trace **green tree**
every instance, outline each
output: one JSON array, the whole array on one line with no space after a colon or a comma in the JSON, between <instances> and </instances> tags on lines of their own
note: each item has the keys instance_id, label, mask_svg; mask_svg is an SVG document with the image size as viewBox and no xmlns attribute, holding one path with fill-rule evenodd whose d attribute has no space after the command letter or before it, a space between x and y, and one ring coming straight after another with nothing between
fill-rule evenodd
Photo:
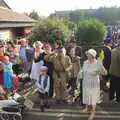
<instances>
[{"instance_id":1,"label":"green tree","mask_svg":"<svg viewBox=\"0 0 120 120\"><path fill-rule=\"evenodd\" d=\"M91 46L96 45L100 45L100 44L104 39L106 30L103 23L101 22L97 19L85 19L87 20L82 20L82 21L78 23L76 36L77 38L78 43L82 45L84 45L89 49Z\"/></svg>"},{"instance_id":2,"label":"green tree","mask_svg":"<svg viewBox=\"0 0 120 120\"><path fill-rule=\"evenodd\" d=\"M76 22L77 22L83 19L84 18L84 14L79 10L75 10L75 11L70 12L69 16L71 21Z\"/></svg>"},{"instance_id":3,"label":"green tree","mask_svg":"<svg viewBox=\"0 0 120 120\"><path fill-rule=\"evenodd\" d=\"M64 20L65 25L67 25L70 30L74 30L72 29L76 28L76 24L73 22L68 20Z\"/></svg>"},{"instance_id":4,"label":"green tree","mask_svg":"<svg viewBox=\"0 0 120 120\"><path fill-rule=\"evenodd\" d=\"M39 40L43 42L48 41L52 44L54 44L55 40L59 40L58 39L63 41L64 42L69 39L70 35L70 32L67 25L65 25L63 20L55 19L51 19L47 18L47 19L37 22L39 23L34 27L33 31L33 35L32 33L31 38L32 42Z\"/></svg>"},{"instance_id":5,"label":"green tree","mask_svg":"<svg viewBox=\"0 0 120 120\"><path fill-rule=\"evenodd\" d=\"M38 13L33 10L29 15L29 17L33 18L31 19L39 20L39 16Z\"/></svg>"},{"instance_id":6,"label":"green tree","mask_svg":"<svg viewBox=\"0 0 120 120\"><path fill-rule=\"evenodd\" d=\"M59 16L54 13L51 14L47 17L51 19L59 18Z\"/></svg>"},{"instance_id":7,"label":"green tree","mask_svg":"<svg viewBox=\"0 0 120 120\"><path fill-rule=\"evenodd\" d=\"M113 7L100 7L98 11L97 18L103 22L107 25L114 25L118 22L117 21L119 14L118 8L115 6L111 6Z\"/></svg>"}]
</instances>

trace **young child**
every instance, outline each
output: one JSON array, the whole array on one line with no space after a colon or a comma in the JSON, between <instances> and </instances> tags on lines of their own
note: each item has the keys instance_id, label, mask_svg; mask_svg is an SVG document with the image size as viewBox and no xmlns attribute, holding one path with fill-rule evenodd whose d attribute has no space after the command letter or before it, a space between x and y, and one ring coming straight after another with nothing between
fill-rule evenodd
<instances>
[{"instance_id":1,"label":"young child","mask_svg":"<svg viewBox=\"0 0 120 120\"><path fill-rule=\"evenodd\" d=\"M8 56L4 56L4 60L2 64L3 66L4 71L3 76L4 83L4 87L6 90L6 91L8 95L11 91L12 92L13 85L12 74L13 72L12 67L12 63L10 63L9 58Z\"/></svg>"},{"instance_id":2,"label":"young child","mask_svg":"<svg viewBox=\"0 0 120 120\"><path fill-rule=\"evenodd\" d=\"M43 66L40 68L41 72L41 76L40 74L39 79L40 80L36 81L36 87L38 88L39 94L41 105L40 109L41 107L41 112L44 112L44 108L49 108L48 101L47 102L49 90L50 84L50 79L48 75L47 76L47 72L48 68L45 66Z\"/></svg>"}]
</instances>

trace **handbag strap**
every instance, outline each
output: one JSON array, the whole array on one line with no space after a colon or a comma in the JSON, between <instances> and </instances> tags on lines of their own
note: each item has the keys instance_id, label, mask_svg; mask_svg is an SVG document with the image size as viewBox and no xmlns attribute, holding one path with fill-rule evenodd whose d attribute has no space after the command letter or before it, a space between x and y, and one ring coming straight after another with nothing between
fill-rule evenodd
<instances>
[{"instance_id":1,"label":"handbag strap","mask_svg":"<svg viewBox=\"0 0 120 120\"><path fill-rule=\"evenodd\" d=\"M58 60L60 64L64 71L65 71L65 69L63 65L58 57L56 57Z\"/></svg>"}]
</instances>

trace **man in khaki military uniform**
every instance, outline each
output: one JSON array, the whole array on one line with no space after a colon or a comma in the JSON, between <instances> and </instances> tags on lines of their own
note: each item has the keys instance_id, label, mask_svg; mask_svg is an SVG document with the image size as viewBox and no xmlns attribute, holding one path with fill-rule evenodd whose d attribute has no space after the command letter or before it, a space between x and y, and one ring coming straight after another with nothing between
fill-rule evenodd
<instances>
[{"instance_id":1,"label":"man in khaki military uniform","mask_svg":"<svg viewBox=\"0 0 120 120\"><path fill-rule=\"evenodd\" d=\"M71 68L72 70L72 64L70 58L68 56L64 55L64 49L62 45L57 48L58 54L56 55L47 55L45 56L45 60L49 62L53 62L54 66L53 79L54 77L54 85L55 95L56 95L55 97L57 104L60 104L61 101L65 103L66 103L66 86L68 77L70 74L69 75Z\"/></svg>"}]
</instances>

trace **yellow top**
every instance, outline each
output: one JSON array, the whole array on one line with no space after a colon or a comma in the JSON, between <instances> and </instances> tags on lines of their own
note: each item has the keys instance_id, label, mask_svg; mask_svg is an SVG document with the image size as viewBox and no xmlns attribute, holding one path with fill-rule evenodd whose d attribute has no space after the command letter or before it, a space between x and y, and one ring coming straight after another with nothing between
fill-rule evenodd
<instances>
[{"instance_id":1,"label":"yellow top","mask_svg":"<svg viewBox=\"0 0 120 120\"><path fill-rule=\"evenodd\" d=\"M96 59L100 60L99 59L103 60L104 58L104 51L102 49L101 51L98 58Z\"/></svg>"}]
</instances>

